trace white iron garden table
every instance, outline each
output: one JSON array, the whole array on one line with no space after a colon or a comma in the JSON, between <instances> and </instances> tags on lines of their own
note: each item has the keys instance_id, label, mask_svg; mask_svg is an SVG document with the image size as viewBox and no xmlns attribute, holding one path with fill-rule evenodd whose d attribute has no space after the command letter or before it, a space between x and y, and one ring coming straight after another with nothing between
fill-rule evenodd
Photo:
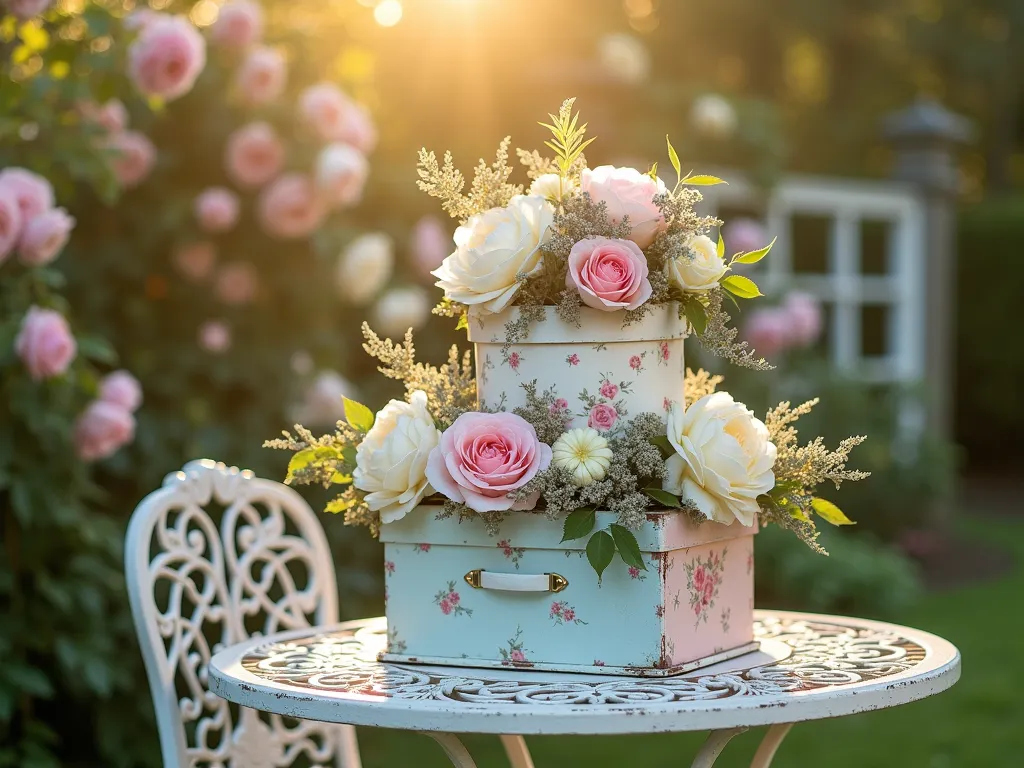
<instances>
[{"instance_id":1,"label":"white iron garden table","mask_svg":"<svg viewBox=\"0 0 1024 768\"><path fill-rule=\"evenodd\" d=\"M383 617L256 638L223 650L212 658L209 669L210 690L229 701L266 712L320 721L411 730L434 737L457 768L476 765L455 733L500 734L513 768L530 768L533 764L522 735L627 734L711 730L692 766L710 767L732 737L752 727L771 725L751 764L756 768L768 766L785 735L795 722L835 717L900 705L943 691L957 682L961 659L955 647L939 637L913 629L861 619L758 610L754 628L760 651L688 674L664 678L627 678L535 672L524 667L502 670L387 664L375 661L388 640Z\"/></svg>"}]
</instances>

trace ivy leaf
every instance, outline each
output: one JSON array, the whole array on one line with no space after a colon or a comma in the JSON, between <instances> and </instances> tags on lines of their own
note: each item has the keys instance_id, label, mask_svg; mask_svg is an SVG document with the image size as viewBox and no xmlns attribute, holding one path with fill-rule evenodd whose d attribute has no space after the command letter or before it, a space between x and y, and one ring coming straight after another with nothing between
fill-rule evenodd
<instances>
[{"instance_id":1,"label":"ivy leaf","mask_svg":"<svg viewBox=\"0 0 1024 768\"><path fill-rule=\"evenodd\" d=\"M649 487L644 489L644 493L649 497L665 507L681 509L682 505L680 499L675 495L661 489Z\"/></svg>"},{"instance_id":2,"label":"ivy leaf","mask_svg":"<svg viewBox=\"0 0 1024 768\"><path fill-rule=\"evenodd\" d=\"M563 530L563 536L560 543L584 537L592 531L596 520L596 509L593 505L574 510L565 519Z\"/></svg>"},{"instance_id":3,"label":"ivy leaf","mask_svg":"<svg viewBox=\"0 0 1024 768\"><path fill-rule=\"evenodd\" d=\"M374 415L370 409L363 405L347 397L343 396L344 409L347 422L356 429L364 433L369 431L372 427L374 423Z\"/></svg>"},{"instance_id":4,"label":"ivy leaf","mask_svg":"<svg viewBox=\"0 0 1024 768\"><path fill-rule=\"evenodd\" d=\"M693 300L686 303L684 307L684 314L698 336L703 335L707 327L708 320L704 305L697 300Z\"/></svg>"},{"instance_id":5,"label":"ivy leaf","mask_svg":"<svg viewBox=\"0 0 1024 768\"><path fill-rule=\"evenodd\" d=\"M615 543L611 535L605 531L598 531L589 539L586 549L588 560L598 576L599 584L604 571L612 561L615 551Z\"/></svg>"},{"instance_id":6,"label":"ivy leaf","mask_svg":"<svg viewBox=\"0 0 1024 768\"><path fill-rule=\"evenodd\" d=\"M656 446L660 451L664 459L667 458L675 453L675 449L665 435L658 435L649 439L649 442Z\"/></svg>"},{"instance_id":7,"label":"ivy leaf","mask_svg":"<svg viewBox=\"0 0 1024 768\"><path fill-rule=\"evenodd\" d=\"M758 297L763 295L755 283L748 278L741 275L732 274L726 277L720 283L721 287L739 298L750 299Z\"/></svg>"},{"instance_id":8,"label":"ivy leaf","mask_svg":"<svg viewBox=\"0 0 1024 768\"><path fill-rule=\"evenodd\" d=\"M614 542L616 548L624 562L628 565L642 570L646 570L637 541L633 533L626 527L616 524L611 524L610 529Z\"/></svg>"},{"instance_id":9,"label":"ivy leaf","mask_svg":"<svg viewBox=\"0 0 1024 768\"><path fill-rule=\"evenodd\" d=\"M815 498L811 501L811 506L815 513L831 524L836 525L852 525L856 523L851 520L834 504L822 498Z\"/></svg>"},{"instance_id":10,"label":"ivy leaf","mask_svg":"<svg viewBox=\"0 0 1024 768\"><path fill-rule=\"evenodd\" d=\"M722 179L712 175L696 175L694 176L689 176L681 181L683 183L688 185L703 186L709 186L721 184L728 184Z\"/></svg>"},{"instance_id":11,"label":"ivy leaf","mask_svg":"<svg viewBox=\"0 0 1024 768\"><path fill-rule=\"evenodd\" d=\"M738 263L749 264L757 263L767 255L776 242L777 238L775 238L766 246L757 250L740 254L734 257L734 261Z\"/></svg>"},{"instance_id":12,"label":"ivy leaf","mask_svg":"<svg viewBox=\"0 0 1024 768\"><path fill-rule=\"evenodd\" d=\"M666 133L666 141L670 162L677 175L677 180L682 178L680 161L677 153L670 141L668 136Z\"/></svg>"}]
</instances>

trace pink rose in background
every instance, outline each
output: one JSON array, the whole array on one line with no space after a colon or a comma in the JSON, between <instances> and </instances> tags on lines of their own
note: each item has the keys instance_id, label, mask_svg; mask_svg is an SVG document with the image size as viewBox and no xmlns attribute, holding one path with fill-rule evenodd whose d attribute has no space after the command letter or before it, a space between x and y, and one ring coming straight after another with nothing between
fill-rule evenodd
<instances>
[{"instance_id":1,"label":"pink rose in background","mask_svg":"<svg viewBox=\"0 0 1024 768\"><path fill-rule=\"evenodd\" d=\"M221 354L230 348L232 341L231 329L225 322L218 320L210 320L203 323L199 328L198 337L200 347L206 351L215 354Z\"/></svg>"},{"instance_id":2,"label":"pink rose in background","mask_svg":"<svg viewBox=\"0 0 1024 768\"><path fill-rule=\"evenodd\" d=\"M178 247L175 251L173 257L175 265L182 275L191 280L197 282L204 280L210 275L216 260L216 249L210 241L200 241Z\"/></svg>"},{"instance_id":3,"label":"pink rose in background","mask_svg":"<svg viewBox=\"0 0 1024 768\"><path fill-rule=\"evenodd\" d=\"M343 141L350 117L349 113L356 109L356 105L338 87L331 83L324 82L306 88L299 97L299 113L306 123L324 141Z\"/></svg>"},{"instance_id":4,"label":"pink rose in background","mask_svg":"<svg viewBox=\"0 0 1024 768\"><path fill-rule=\"evenodd\" d=\"M767 245L769 241L766 231L761 222L750 218L738 218L724 225L722 233L725 244L729 253L747 252L757 250Z\"/></svg>"},{"instance_id":5,"label":"pink rose in background","mask_svg":"<svg viewBox=\"0 0 1024 768\"><path fill-rule=\"evenodd\" d=\"M583 304L604 311L613 311L621 309L635 309L649 299L652 293L646 257L634 241L598 237L579 241L572 247L568 260L569 269L565 279L566 287L577 289Z\"/></svg>"},{"instance_id":6,"label":"pink rose in background","mask_svg":"<svg viewBox=\"0 0 1024 768\"><path fill-rule=\"evenodd\" d=\"M788 346L790 339L789 319L785 311L778 308L754 310L749 316L745 328L744 337L759 355L770 357Z\"/></svg>"},{"instance_id":7,"label":"pink rose in background","mask_svg":"<svg viewBox=\"0 0 1024 768\"><path fill-rule=\"evenodd\" d=\"M0 185L0 264L2 264L13 250L22 235L23 224L21 210L13 190Z\"/></svg>"},{"instance_id":8,"label":"pink rose in background","mask_svg":"<svg viewBox=\"0 0 1024 768\"><path fill-rule=\"evenodd\" d=\"M274 178L281 170L284 160L284 148L274 129L266 122L256 122L243 126L232 133L227 140L225 159L226 172L235 184L244 188L253 188L262 186Z\"/></svg>"},{"instance_id":9,"label":"pink rose in background","mask_svg":"<svg viewBox=\"0 0 1024 768\"><path fill-rule=\"evenodd\" d=\"M147 136L137 131L126 131L121 133L111 134L105 143L106 147L114 151L114 156L111 161L111 167L120 184L127 189L136 186L147 178L155 163L157 150Z\"/></svg>"},{"instance_id":10,"label":"pink rose in background","mask_svg":"<svg viewBox=\"0 0 1024 768\"><path fill-rule=\"evenodd\" d=\"M223 233L233 228L237 222L239 214L239 201L237 195L228 189L221 187L212 187L205 190L196 197L194 204L194 213L201 229L209 233Z\"/></svg>"},{"instance_id":11,"label":"pink rose in background","mask_svg":"<svg viewBox=\"0 0 1024 768\"><path fill-rule=\"evenodd\" d=\"M361 198L364 186L369 173L369 165L364 155L356 148L348 144L336 142L325 147L318 156L316 173L317 185L329 204L338 207L347 207L357 204Z\"/></svg>"},{"instance_id":12,"label":"pink rose in background","mask_svg":"<svg viewBox=\"0 0 1024 768\"><path fill-rule=\"evenodd\" d=\"M64 208L55 208L31 219L24 227L18 246L20 262L28 266L39 266L51 263L65 246L76 223L74 218L70 216Z\"/></svg>"},{"instance_id":13,"label":"pink rose in background","mask_svg":"<svg viewBox=\"0 0 1024 768\"><path fill-rule=\"evenodd\" d=\"M136 39L131 43L128 53L128 75L138 90L146 96L154 96L169 100L179 98L190 91L206 63L205 39L186 17L161 15L145 24Z\"/></svg>"},{"instance_id":14,"label":"pink rose in background","mask_svg":"<svg viewBox=\"0 0 1024 768\"><path fill-rule=\"evenodd\" d=\"M602 397L613 401L619 392L619 387L612 382L607 380L602 383L599 391Z\"/></svg>"},{"instance_id":15,"label":"pink rose in background","mask_svg":"<svg viewBox=\"0 0 1024 768\"><path fill-rule=\"evenodd\" d=\"M607 404L596 404L591 410L588 417L588 426L601 432L610 431L614 426L618 417L618 413L614 406Z\"/></svg>"},{"instance_id":16,"label":"pink rose in background","mask_svg":"<svg viewBox=\"0 0 1024 768\"><path fill-rule=\"evenodd\" d=\"M262 105L276 100L282 93L286 85L287 71L285 60L280 51L267 47L258 47L251 50L235 74L235 87L243 101L251 105Z\"/></svg>"},{"instance_id":17,"label":"pink rose in background","mask_svg":"<svg viewBox=\"0 0 1024 768\"><path fill-rule=\"evenodd\" d=\"M255 297L258 286L257 272L249 262L236 262L224 266L218 274L216 284L216 292L219 299L224 303L230 305L241 305L251 302Z\"/></svg>"},{"instance_id":18,"label":"pink rose in background","mask_svg":"<svg viewBox=\"0 0 1024 768\"><path fill-rule=\"evenodd\" d=\"M88 405L77 421L74 434L74 440L77 454L83 461L94 461L108 457L133 440L135 428L135 419L129 411L117 404L100 400L96 400Z\"/></svg>"},{"instance_id":19,"label":"pink rose in background","mask_svg":"<svg viewBox=\"0 0 1024 768\"><path fill-rule=\"evenodd\" d=\"M123 131L127 129L129 117L125 105L119 99L110 99L102 105L92 102L84 102L78 108L84 119L99 126L108 132L115 133Z\"/></svg>"},{"instance_id":20,"label":"pink rose in background","mask_svg":"<svg viewBox=\"0 0 1024 768\"><path fill-rule=\"evenodd\" d=\"M419 219L414 226L410 238L410 250L414 261L424 278L431 279L430 273L439 267L443 261L453 249L453 240L451 234L444 227L438 218L434 216L428 215Z\"/></svg>"},{"instance_id":21,"label":"pink rose in background","mask_svg":"<svg viewBox=\"0 0 1024 768\"><path fill-rule=\"evenodd\" d=\"M101 401L113 404L131 413L135 412L140 406L142 402L142 390L139 382L132 374L125 370L117 370L107 375L100 381L98 399Z\"/></svg>"},{"instance_id":22,"label":"pink rose in background","mask_svg":"<svg viewBox=\"0 0 1024 768\"><path fill-rule=\"evenodd\" d=\"M807 346L815 342L821 334L823 322L821 306L815 297L807 293L792 291L785 297L782 307L789 319L789 334L793 343L800 346Z\"/></svg>"},{"instance_id":23,"label":"pink rose in background","mask_svg":"<svg viewBox=\"0 0 1024 768\"><path fill-rule=\"evenodd\" d=\"M33 218L46 212L54 206L54 194L52 185L44 177L22 168L13 167L0 171L0 188L9 191L15 198L19 206L23 225Z\"/></svg>"},{"instance_id":24,"label":"pink rose in background","mask_svg":"<svg viewBox=\"0 0 1024 768\"><path fill-rule=\"evenodd\" d=\"M74 359L77 352L77 345L66 320L60 313L54 310L32 306L25 315L18 335L15 341L15 350L21 359L33 380L37 381L63 374Z\"/></svg>"},{"instance_id":25,"label":"pink rose in background","mask_svg":"<svg viewBox=\"0 0 1024 768\"><path fill-rule=\"evenodd\" d=\"M261 39L263 32L263 14L261 6L251 0L232 0L221 7L217 20L211 28L211 39L214 44L224 48L236 50L247 48Z\"/></svg>"},{"instance_id":26,"label":"pink rose in background","mask_svg":"<svg viewBox=\"0 0 1024 768\"><path fill-rule=\"evenodd\" d=\"M342 124L339 130L338 139L355 147L364 154L370 154L377 145L377 131L369 112L364 106L351 101L349 108L345 112Z\"/></svg>"},{"instance_id":27,"label":"pink rose in background","mask_svg":"<svg viewBox=\"0 0 1024 768\"><path fill-rule=\"evenodd\" d=\"M28 20L38 16L45 12L51 4L52 0L7 0L6 5L11 14L12 14L20 20Z\"/></svg>"},{"instance_id":28,"label":"pink rose in background","mask_svg":"<svg viewBox=\"0 0 1024 768\"><path fill-rule=\"evenodd\" d=\"M588 193L594 202L606 202L611 221L617 224L628 216L632 231L630 238L641 248L645 248L652 243L656 235L665 225L664 218L660 210L653 201L654 196L667 191L664 183L632 168L621 168L608 165L584 170L581 176L581 191Z\"/></svg>"},{"instance_id":29,"label":"pink rose in background","mask_svg":"<svg viewBox=\"0 0 1024 768\"><path fill-rule=\"evenodd\" d=\"M265 188L259 197L258 212L263 228L268 234L283 239L307 237L320 225L325 214L324 206L317 193L314 183L309 177L295 173L282 175Z\"/></svg>"},{"instance_id":30,"label":"pink rose in background","mask_svg":"<svg viewBox=\"0 0 1024 768\"><path fill-rule=\"evenodd\" d=\"M538 495L516 503L506 494L522 486L551 464L552 451L549 446L540 442L533 426L524 419L512 413L492 413L469 412L463 414L442 434L440 444L429 453L425 474L433 488L453 501L463 502L476 512L484 512L514 509L527 510L535 507Z\"/></svg>"}]
</instances>

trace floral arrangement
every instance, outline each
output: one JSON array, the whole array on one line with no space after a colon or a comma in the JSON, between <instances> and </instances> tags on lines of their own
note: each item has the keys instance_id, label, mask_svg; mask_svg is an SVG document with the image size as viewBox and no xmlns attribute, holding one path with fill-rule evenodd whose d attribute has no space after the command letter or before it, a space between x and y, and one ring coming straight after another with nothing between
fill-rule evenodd
<instances>
[{"instance_id":1,"label":"floral arrangement","mask_svg":"<svg viewBox=\"0 0 1024 768\"><path fill-rule=\"evenodd\" d=\"M718 387L722 377L686 371L683 402L668 403L665 416L646 411L612 427L593 409L587 427L566 429L572 417L565 400L524 381L525 404L510 411L480 406L470 354L452 346L447 363L436 367L417 362L411 329L400 344L380 337L364 323L365 350L380 361L380 373L406 384L406 400L393 400L378 413L346 398L344 419L331 434L317 437L301 426L266 446L294 451L286 481L345 487L326 511L344 513L346 522L378 527L402 518L426 500L438 500L438 516L481 516L494 534L511 511L530 511L563 521L563 541L587 538L586 556L599 577L618 553L628 567L646 571L634 534L652 509L674 510L698 520L748 526L774 523L789 528L817 550L814 516L838 525L852 522L834 505L815 494L820 483L863 479L867 474L845 468L851 450L865 439L851 436L832 451L818 438L800 445L795 422L815 405L816 399L794 408L786 401L760 419ZM604 167L588 170L582 152L588 143L569 100L551 122L553 161L520 149L519 154L533 180L528 194L509 181L506 138L492 167L480 162L469 195L448 153L440 166L432 153L420 152L420 185L463 223L454 235L456 249L434 273L446 296L438 311L464 320L518 306L518 316L506 323L506 350L543 317L531 309L555 304L561 320L580 325L580 306L622 314L624 325L636 321L655 304L674 302L706 346L736 362L757 368L770 367L736 338L721 304L725 292L744 299L761 295L751 280L729 272L734 264L759 261L771 246L724 258L721 236L716 243L706 234L721 222L694 213L700 194L690 186L722 182L710 176L681 175L678 157L669 142L669 155L680 181L671 190L651 171ZM595 532L597 509L615 512L616 522Z\"/></svg>"}]
</instances>

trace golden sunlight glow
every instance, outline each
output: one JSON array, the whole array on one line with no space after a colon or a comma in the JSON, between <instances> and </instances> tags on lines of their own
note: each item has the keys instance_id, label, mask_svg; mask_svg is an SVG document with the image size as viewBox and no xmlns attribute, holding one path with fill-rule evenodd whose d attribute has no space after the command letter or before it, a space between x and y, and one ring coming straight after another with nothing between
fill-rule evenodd
<instances>
[{"instance_id":1,"label":"golden sunlight glow","mask_svg":"<svg viewBox=\"0 0 1024 768\"><path fill-rule=\"evenodd\" d=\"M217 19L219 15L219 6L212 0L200 0L192 9L189 15L193 23L198 27L203 27L212 25Z\"/></svg>"},{"instance_id":2,"label":"golden sunlight glow","mask_svg":"<svg viewBox=\"0 0 1024 768\"><path fill-rule=\"evenodd\" d=\"M401 20L403 13L402 3L397 0L382 0L374 9L373 15L378 24L385 27L390 27L395 25Z\"/></svg>"}]
</instances>

